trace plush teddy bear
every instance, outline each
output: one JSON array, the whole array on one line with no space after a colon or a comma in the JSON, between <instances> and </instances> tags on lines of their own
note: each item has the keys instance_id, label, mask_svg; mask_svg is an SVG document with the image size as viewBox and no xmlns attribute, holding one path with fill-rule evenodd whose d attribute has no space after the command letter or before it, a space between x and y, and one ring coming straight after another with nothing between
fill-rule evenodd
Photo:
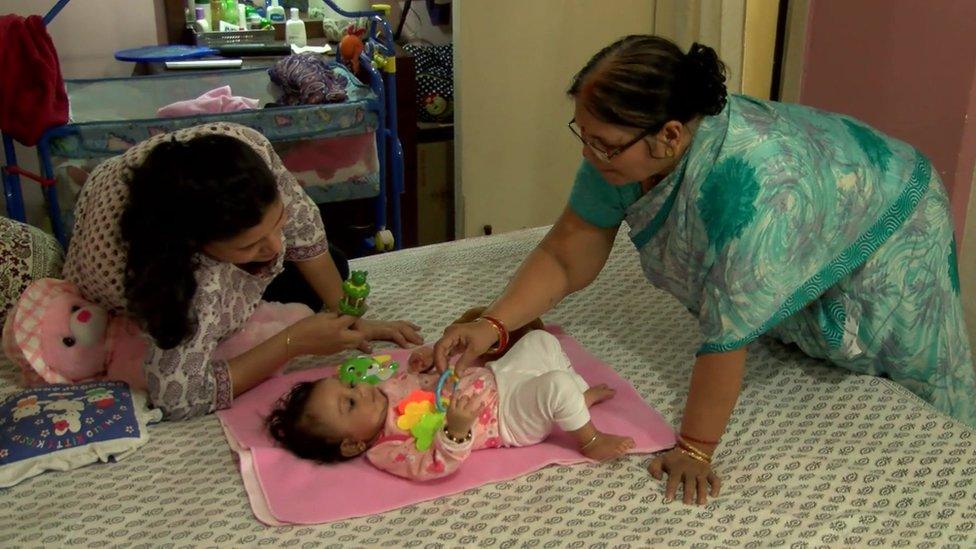
<instances>
[{"instance_id":1,"label":"plush teddy bear","mask_svg":"<svg viewBox=\"0 0 976 549\"><path fill-rule=\"evenodd\" d=\"M29 386L48 384L68 384L101 379L124 381L137 390L145 390L146 382L142 367L147 351L148 339L130 318L125 316L109 314L105 309L83 298L72 283L62 280L44 278L31 283L8 316L3 331L3 348L8 357L21 368L25 383ZM255 346L295 322L313 314L307 306L299 304L261 303L242 329L219 344L213 358L222 359L232 358Z\"/></svg>"}]
</instances>

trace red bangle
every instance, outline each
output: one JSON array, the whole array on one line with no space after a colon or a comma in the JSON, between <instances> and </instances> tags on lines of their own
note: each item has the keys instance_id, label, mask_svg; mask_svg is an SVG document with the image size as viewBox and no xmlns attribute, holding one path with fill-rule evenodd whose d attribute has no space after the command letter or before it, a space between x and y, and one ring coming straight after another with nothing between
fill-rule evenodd
<instances>
[{"instance_id":1,"label":"red bangle","mask_svg":"<svg viewBox=\"0 0 976 549\"><path fill-rule=\"evenodd\" d=\"M718 445L720 441L712 441L704 440L688 436L682 432L679 436L680 438L690 442L707 445Z\"/></svg>"},{"instance_id":2,"label":"red bangle","mask_svg":"<svg viewBox=\"0 0 976 549\"><path fill-rule=\"evenodd\" d=\"M497 355L503 352L507 348L509 340L509 334L503 323L499 320L493 317L487 316L482 316L481 319L489 323L494 328L498 335L498 341L496 345L488 350L489 354Z\"/></svg>"}]
</instances>

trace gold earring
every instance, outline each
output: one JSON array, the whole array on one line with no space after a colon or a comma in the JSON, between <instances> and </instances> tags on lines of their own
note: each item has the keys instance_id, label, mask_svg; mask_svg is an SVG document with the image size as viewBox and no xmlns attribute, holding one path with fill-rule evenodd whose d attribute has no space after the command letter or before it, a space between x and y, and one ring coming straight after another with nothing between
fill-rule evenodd
<instances>
[{"instance_id":1,"label":"gold earring","mask_svg":"<svg viewBox=\"0 0 976 549\"><path fill-rule=\"evenodd\" d=\"M669 159L670 158L674 156L674 150L669 147L669 148L666 149L666 155Z\"/></svg>"}]
</instances>

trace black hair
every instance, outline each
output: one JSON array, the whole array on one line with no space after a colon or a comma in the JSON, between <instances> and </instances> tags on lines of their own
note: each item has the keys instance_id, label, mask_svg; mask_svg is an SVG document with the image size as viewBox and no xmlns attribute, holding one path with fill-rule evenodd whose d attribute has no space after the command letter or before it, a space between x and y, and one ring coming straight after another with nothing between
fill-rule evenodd
<instances>
[{"instance_id":1,"label":"black hair","mask_svg":"<svg viewBox=\"0 0 976 549\"><path fill-rule=\"evenodd\" d=\"M279 399L271 413L266 419L266 425L272 437L288 450L298 457L322 463L334 463L351 459L341 453L341 442L331 441L313 430L312 420L306 413L305 409L316 382L308 381L295 384L290 391Z\"/></svg>"},{"instance_id":2,"label":"black hair","mask_svg":"<svg viewBox=\"0 0 976 549\"><path fill-rule=\"evenodd\" d=\"M128 312L134 316L162 349L169 349L181 344L194 330L194 319L190 307L197 288L194 272L198 266L196 256L205 244L230 238L260 223L268 208L278 197L276 179L267 164L250 145L238 139L223 135L205 135L182 142L173 139L162 142L151 150L142 164L133 169L128 185L128 201L119 222L122 239L128 250L124 283Z\"/></svg>"},{"instance_id":3,"label":"black hair","mask_svg":"<svg viewBox=\"0 0 976 549\"><path fill-rule=\"evenodd\" d=\"M714 115L722 112L727 100L725 66L712 48L695 42L686 54L674 43L664 38L650 35L631 35L620 39L599 51L576 75L568 91L569 95L583 101L585 106L594 116L607 123L638 128L655 132L671 119L684 123L700 115Z\"/></svg>"}]
</instances>

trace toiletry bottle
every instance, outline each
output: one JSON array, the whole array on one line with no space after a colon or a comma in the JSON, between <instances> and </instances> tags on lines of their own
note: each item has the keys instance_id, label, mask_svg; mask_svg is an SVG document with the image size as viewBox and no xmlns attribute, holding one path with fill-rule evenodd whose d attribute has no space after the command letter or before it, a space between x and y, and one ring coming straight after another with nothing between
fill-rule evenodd
<instances>
[{"instance_id":1,"label":"toiletry bottle","mask_svg":"<svg viewBox=\"0 0 976 549\"><path fill-rule=\"evenodd\" d=\"M220 22L222 19L222 0L209 0L209 4L210 8L209 13L209 19L212 31L220 31Z\"/></svg>"},{"instance_id":2,"label":"toiletry bottle","mask_svg":"<svg viewBox=\"0 0 976 549\"><path fill-rule=\"evenodd\" d=\"M245 31L249 29L248 19L245 4L241 3L237 5L238 11L238 24L241 30Z\"/></svg>"},{"instance_id":3,"label":"toiletry bottle","mask_svg":"<svg viewBox=\"0 0 976 549\"><path fill-rule=\"evenodd\" d=\"M209 0L194 0L194 16L195 14L195 10L201 8L204 10L204 15L208 23L212 21L212 17L210 11L211 9Z\"/></svg>"},{"instance_id":4,"label":"toiletry bottle","mask_svg":"<svg viewBox=\"0 0 976 549\"><path fill-rule=\"evenodd\" d=\"M285 40L287 44L303 47L307 45L307 40L304 22L299 18L299 10L296 8L291 8L290 13L290 19L286 22L285 36Z\"/></svg>"},{"instance_id":5,"label":"toiletry bottle","mask_svg":"<svg viewBox=\"0 0 976 549\"><path fill-rule=\"evenodd\" d=\"M268 18L272 23L285 23L285 12L284 8L280 6L278 0L272 0L271 6L267 8L267 12Z\"/></svg>"},{"instance_id":6,"label":"toiletry bottle","mask_svg":"<svg viewBox=\"0 0 976 549\"><path fill-rule=\"evenodd\" d=\"M211 32L210 24L206 16L205 10L202 7L198 6L195 7L196 27L196 32L201 33Z\"/></svg>"},{"instance_id":7,"label":"toiletry bottle","mask_svg":"<svg viewBox=\"0 0 976 549\"><path fill-rule=\"evenodd\" d=\"M235 0L222 0L221 19L226 22L236 26L238 23L238 2Z\"/></svg>"}]
</instances>

